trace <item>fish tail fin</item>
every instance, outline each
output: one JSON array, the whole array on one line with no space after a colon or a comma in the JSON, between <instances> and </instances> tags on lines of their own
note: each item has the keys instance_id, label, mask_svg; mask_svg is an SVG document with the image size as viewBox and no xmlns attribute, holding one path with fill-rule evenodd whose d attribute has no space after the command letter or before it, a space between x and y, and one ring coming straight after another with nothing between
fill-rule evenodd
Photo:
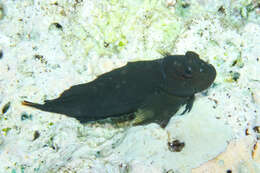
<instances>
[{"instance_id":1,"label":"fish tail fin","mask_svg":"<svg viewBox=\"0 0 260 173\"><path fill-rule=\"evenodd\" d=\"M22 105L31 107L36 108L42 110L46 110L46 106L44 104L40 104L27 101L23 100L25 101L22 101L21 105L22 103Z\"/></svg>"}]
</instances>

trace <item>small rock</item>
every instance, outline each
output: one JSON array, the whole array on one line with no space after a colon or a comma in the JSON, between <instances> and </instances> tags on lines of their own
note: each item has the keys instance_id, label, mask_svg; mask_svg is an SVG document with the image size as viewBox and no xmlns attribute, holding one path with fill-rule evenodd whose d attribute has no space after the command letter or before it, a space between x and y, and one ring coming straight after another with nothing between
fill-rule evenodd
<instances>
[{"instance_id":1,"label":"small rock","mask_svg":"<svg viewBox=\"0 0 260 173\"><path fill-rule=\"evenodd\" d=\"M224 11L226 11L224 7L222 6L220 6L218 10L219 13L226 14L226 12Z\"/></svg>"},{"instance_id":2,"label":"small rock","mask_svg":"<svg viewBox=\"0 0 260 173\"><path fill-rule=\"evenodd\" d=\"M52 23L49 27L49 30L61 30L62 32L63 28L62 25L56 22Z\"/></svg>"},{"instance_id":3,"label":"small rock","mask_svg":"<svg viewBox=\"0 0 260 173\"><path fill-rule=\"evenodd\" d=\"M260 126L256 126L252 129L257 133L260 133Z\"/></svg>"},{"instance_id":4,"label":"small rock","mask_svg":"<svg viewBox=\"0 0 260 173\"><path fill-rule=\"evenodd\" d=\"M0 59L2 59L3 55L3 51L1 49L0 51Z\"/></svg>"},{"instance_id":5,"label":"small rock","mask_svg":"<svg viewBox=\"0 0 260 173\"><path fill-rule=\"evenodd\" d=\"M21 118L22 121L29 119L32 120L32 115L31 114L29 115L26 113L22 113Z\"/></svg>"},{"instance_id":6,"label":"small rock","mask_svg":"<svg viewBox=\"0 0 260 173\"><path fill-rule=\"evenodd\" d=\"M40 135L39 131L36 130L34 133L33 137L33 141L40 137Z\"/></svg>"},{"instance_id":7,"label":"small rock","mask_svg":"<svg viewBox=\"0 0 260 173\"><path fill-rule=\"evenodd\" d=\"M2 109L2 114L5 114L8 110L10 107L10 102L6 103Z\"/></svg>"}]
</instances>

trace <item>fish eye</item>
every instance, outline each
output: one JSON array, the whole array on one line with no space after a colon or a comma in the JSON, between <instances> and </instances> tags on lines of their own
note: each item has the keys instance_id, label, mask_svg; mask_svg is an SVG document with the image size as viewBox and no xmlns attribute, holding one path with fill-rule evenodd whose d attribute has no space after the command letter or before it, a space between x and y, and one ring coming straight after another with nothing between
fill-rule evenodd
<instances>
[{"instance_id":1,"label":"fish eye","mask_svg":"<svg viewBox=\"0 0 260 173\"><path fill-rule=\"evenodd\" d=\"M193 68L190 67L186 68L183 75L182 76L187 79L192 78L192 69Z\"/></svg>"},{"instance_id":2,"label":"fish eye","mask_svg":"<svg viewBox=\"0 0 260 173\"><path fill-rule=\"evenodd\" d=\"M185 74L191 75L192 74L192 70L191 67L188 67L187 69L186 67Z\"/></svg>"}]
</instances>

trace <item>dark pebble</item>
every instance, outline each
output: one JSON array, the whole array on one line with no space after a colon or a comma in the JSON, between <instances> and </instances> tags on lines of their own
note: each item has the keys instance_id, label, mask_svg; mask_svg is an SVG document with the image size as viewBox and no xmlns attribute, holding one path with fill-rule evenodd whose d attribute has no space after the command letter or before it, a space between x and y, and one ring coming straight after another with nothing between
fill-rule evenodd
<instances>
[{"instance_id":1,"label":"dark pebble","mask_svg":"<svg viewBox=\"0 0 260 173\"><path fill-rule=\"evenodd\" d=\"M253 129L256 133L260 133L260 127L259 126L255 126Z\"/></svg>"},{"instance_id":2,"label":"dark pebble","mask_svg":"<svg viewBox=\"0 0 260 173\"><path fill-rule=\"evenodd\" d=\"M236 72L234 72L233 75L233 77L232 77L234 81L238 81L238 80L240 77L240 73Z\"/></svg>"},{"instance_id":3,"label":"dark pebble","mask_svg":"<svg viewBox=\"0 0 260 173\"><path fill-rule=\"evenodd\" d=\"M3 55L3 51L1 49L0 51L0 59L2 59Z\"/></svg>"},{"instance_id":4,"label":"dark pebble","mask_svg":"<svg viewBox=\"0 0 260 173\"><path fill-rule=\"evenodd\" d=\"M225 8L222 6L220 6L218 10L218 12L223 13L221 14L225 14Z\"/></svg>"},{"instance_id":5,"label":"dark pebble","mask_svg":"<svg viewBox=\"0 0 260 173\"><path fill-rule=\"evenodd\" d=\"M171 142L168 142L168 149L173 152L178 152L182 151L183 147L184 149L185 143L183 142L178 141L180 140L175 140Z\"/></svg>"},{"instance_id":6,"label":"dark pebble","mask_svg":"<svg viewBox=\"0 0 260 173\"><path fill-rule=\"evenodd\" d=\"M62 29L63 28L61 24L57 23L55 23L53 24L57 27L55 28Z\"/></svg>"},{"instance_id":7,"label":"dark pebble","mask_svg":"<svg viewBox=\"0 0 260 173\"><path fill-rule=\"evenodd\" d=\"M33 140L36 140L38 137L39 139L40 133L37 131L34 132L34 136Z\"/></svg>"},{"instance_id":8,"label":"dark pebble","mask_svg":"<svg viewBox=\"0 0 260 173\"><path fill-rule=\"evenodd\" d=\"M56 22L52 23L50 26L50 28L53 28L53 26L58 29L60 30L64 30L63 29L62 25Z\"/></svg>"},{"instance_id":9,"label":"dark pebble","mask_svg":"<svg viewBox=\"0 0 260 173\"><path fill-rule=\"evenodd\" d=\"M5 104L2 110L2 114L5 114L8 110L10 107L10 102L9 102Z\"/></svg>"},{"instance_id":10,"label":"dark pebble","mask_svg":"<svg viewBox=\"0 0 260 173\"><path fill-rule=\"evenodd\" d=\"M185 8L191 7L190 6L190 4L186 3L182 4L182 7Z\"/></svg>"},{"instance_id":11,"label":"dark pebble","mask_svg":"<svg viewBox=\"0 0 260 173\"><path fill-rule=\"evenodd\" d=\"M40 61L41 63L46 64L47 64L47 62L44 57L44 56L36 54L35 56L34 54L34 57L35 59Z\"/></svg>"}]
</instances>

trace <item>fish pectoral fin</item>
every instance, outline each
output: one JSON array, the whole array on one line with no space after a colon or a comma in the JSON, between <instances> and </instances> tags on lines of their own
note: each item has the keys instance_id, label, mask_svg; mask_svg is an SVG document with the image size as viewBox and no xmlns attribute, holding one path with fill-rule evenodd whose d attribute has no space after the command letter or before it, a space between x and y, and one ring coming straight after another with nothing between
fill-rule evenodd
<instances>
[{"instance_id":1,"label":"fish pectoral fin","mask_svg":"<svg viewBox=\"0 0 260 173\"><path fill-rule=\"evenodd\" d=\"M186 112L190 112L193 106L194 100L195 100L195 96L193 95L191 96L190 96L186 103L185 110L180 114L182 115L186 113Z\"/></svg>"},{"instance_id":2,"label":"fish pectoral fin","mask_svg":"<svg viewBox=\"0 0 260 173\"><path fill-rule=\"evenodd\" d=\"M194 100L194 95L193 95L189 97L180 97L167 94L162 92L162 93L148 97L143 104L136 113L136 118L134 122L134 124L142 125L150 123L156 123L160 125L163 128L167 125L172 116L177 112L181 105L185 104L186 102L186 108L184 112L189 111L191 110Z\"/></svg>"},{"instance_id":3,"label":"fish pectoral fin","mask_svg":"<svg viewBox=\"0 0 260 173\"><path fill-rule=\"evenodd\" d=\"M148 109L138 109L136 113L135 111L135 118L134 118L132 123L134 124L132 125L143 125L149 123L145 120L148 120L153 119L154 115L154 112Z\"/></svg>"},{"instance_id":4,"label":"fish pectoral fin","mask_svg":"<svg viewBox=\"0 0 260 173\"><path fill-rule=\"evenodd\" d=\"M132 123L134 125L143 125L151 123L155 123L159 124L162 128L165 128L167 125L172 116L172 114L168 112L161 111L157 111L155 112L152 110L140 110L136 112L136 116Z\"/></svg>"}]
</instances>

